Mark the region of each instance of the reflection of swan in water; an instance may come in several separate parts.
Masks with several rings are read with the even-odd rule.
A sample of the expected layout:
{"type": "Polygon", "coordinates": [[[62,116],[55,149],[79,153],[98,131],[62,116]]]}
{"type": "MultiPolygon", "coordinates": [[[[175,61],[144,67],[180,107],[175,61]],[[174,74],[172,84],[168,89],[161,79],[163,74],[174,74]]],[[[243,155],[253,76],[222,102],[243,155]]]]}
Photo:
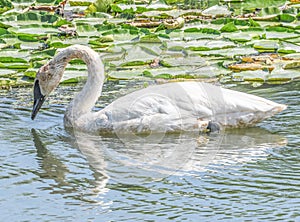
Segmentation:
{"type": "Polygon", "coordinates": [[[34,119],[46,97],[56,88],[60,80],[69,61],[74,58],[80,58],[88,65],[88,78],[86,83],[81,92],[78,93],[68,108],[65,115],[65,125],[71,127],[85,131],[94,132],[110,132],[112,131],[125,132],[131,131],[136,132],[159,132],[198,131],[207,127],[210,120],[216,121],[221,125],[233,127],[250,126],[285,109],[285,105],[278,104],[256,96],[226,89],[203,83],[193,82],[172,83],[150,87],[132,93],[118,99],[103,109],[98,112],[90,112],[101,93],[104,80],[104,69],[99,55],[94,51],[88,47],[80,45],[74,45],[65,49],[59,53],[47,64],[41,67],[38,71],[34,85],[34,104],[32,114],[32,119],[34,119]]]}
{"type": "MultiPolygon", "coordinates": [[[[43,143],[40,138],[38,132],[33,128],[31,131],[33,138],[34,145],[37,151],[37,155],[40,166],[41,169],[37,171],[37,175],[44,179],[52,179],[57,183],[53,184],[54,183],[49,184],[50,188],[54,193],[57,189],[61,193],[69,194],[71,191],[74,195],[81,195],[82,187],[78,188],[80,190],[79,194],[77,193],[77,182],[75,186],[72,181],[68,180],[67,175],[70,172],[66,164],[58,157],[51,153],[43,143]]],[[[81,150],[85,158],[89,158],[87,163],[91,163],[90,168],[93,172],[94,180],[90,180],[90,186],[93,189],[86,192],[93,195],[86,195],[89,197],[75,197],[80,199],[86,198],[87,201],[100,201],[96,199],[100,193],[101,194],[105,193],[109,190],[106,186],[108,181],[108,177],[104,174],[105,172],[103,164],[105,164],[103,161],[103,157],[101,157],[101,150],[98,149],[97,152],[93,150],[94,146],[93,147],[89,146],[92,141],[84,141],[87,143],[85,145],[87,149],[81,150]],[[90,198],[93,196],[93,199],[90,198]]],[[[73,143],[72,140],[68,139],[69,142],[73,143]]]]}
{"type": "Polygon", "coordinates": [[[247,129],[231,130],[226,131],[222,134],[203,135],[199,137],[194,134],[187,133],[166,135],[158,144],[154,136],[145,140],[141,137],[135,137],[129,136],[128,140],[118,138],[114,136],[108,137],[101,137],[76,131],[76,139],[79,149],[85,156],[91,166],[96,166],[101,162],[101,170],[98,166],[99,170],[104,171],[108,178],[124,183],[135,184],[160,179],[172,175],[181,175],[205,173],[209,167],[213,165],[215,169],[224,169],[223,167],[227,164],[227,169],[236,164],[240,165],[266,158],[268,149],[283,146],[287,143],[286,139],[279,135],[273,134],[261,128],[251,128],[247,129]]]}
{"type": "Polygon", "coordinates": [[[66,179],[66,175],[68,172],[68,170],[64,163],[63,163],[58,159],[50,152],[47,149],[40,139],[35,129],[32,129],[31,131],[33,138],[34,144],[37,151],[37,156],[39,160],[42,160],[40,165],[43,171],[44,172],[42,172],[38,174],[43,178],[54,179],[57,183],[58,184],[64,184],[66,179]]]}

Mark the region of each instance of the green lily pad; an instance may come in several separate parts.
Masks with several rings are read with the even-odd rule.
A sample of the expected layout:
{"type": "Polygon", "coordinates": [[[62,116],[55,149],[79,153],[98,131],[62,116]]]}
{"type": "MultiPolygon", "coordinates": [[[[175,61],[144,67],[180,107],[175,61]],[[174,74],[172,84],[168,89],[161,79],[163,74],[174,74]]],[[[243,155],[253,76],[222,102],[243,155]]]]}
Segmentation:
{"type": "Polygon", "coordinates": [[[287,69],[289,70],[280,69],[276,69],[272,71],[271,75],[268,76],[267,79],[268,82],[274,82],[283,81],[281,82],[293,80],[300,79],[300,71],[298,70],[293,70],[287,69]]]}
{"type": "Polygon", "coordinates": [[[38,35],[34,34],[18,34],[17,36],[20,41],[27,42],[36,42],[40,41],[38,39],[38,35]]]}
{"type": "Polygon", "coordinates": [[[281,45],[278,50],[279,53],[293,53],[300,52],[300,46],[295,44],[286,42],[282,42],[281,45]]]}
{"type": "Polygon", "coordinates": [[[27,50],[18,50],[10,48],[5,48],[7,49],[2,49],[0,52],[0,62],[4,62],[4,63],[8,62],[12,62],[27,63],[29,60],[30,56],[30,52],[27,50]]]}
{"type": "Polygon", "coordinates": [[[300,53],[293,53],[289,54],[283,56],[282,55],[283,59],[292,60],[300,60],[300,53]]]}
{"type": "Polygon", "coordinates": [[[253,46],[257,51],[262,52],[276,52],[278,50],[279,46],[278,41],[272,40],[261,40],[259,41],[255,41],[254,45],[253,46]]]}
{"type": "Polygon", "coordinates": [[[298,37],[299,35],[298,33],[294,33],[280,32],[272,32],[268,31],[264,33],[266,33],[266,39],[281,39],[285,40],[298,37]]]}
{"type": "Polygon", "coordinates": [[[36,72],[37,74],[38,69],[30,68],[31,69],[26,69],[28,70],[24,71],[24,76],[29,78],[30,79],[34,79],[36,76],[36,72]]]}
{"type": "Polygon", "coordinates": [[[116,65],[117,66],[140,66],[148,64],[150,64],[152,60],[153,60],[158,57],[157,56],[151,49],[138,45],[133,45],[135,46],[131,46],[131,48],[126,51],[125,58],[119,61],[112,62],[112,64],[116,65]]]}
{"type": "Polygon", "coordinates": [[[78,35],[82,37],[83,36],[88,36],[86,37],[94,36],[98,36],[99,34],[99,33],[96,28],[92,25],[88,24],[77,24],[76,27],[76,31],[78,35]]]}
{"type": "MultiPolygon", "coordinates": [[[[220,31],[215,29],[209,28],[199,28],[193,27],[195,28],[189,28],[184,30],[183,36],[184,40],[191,40],[208,39],[213,39],[219,36],[220,35],[220,31]]],[[[180,36],[182,40],[182,33],[180,33],[181,34],[180,36]]]]}
{"type": "Polygon", "coordinates": [[[229,16],[231,15],[231,11],[229,10],[227,6],[223,5],[223,6],[218,5],[214,5],[214,6],[208,8],[203,11],[202,10],[202,15],[206,16],[217,17],[224,17],[229,16]]]}
{"type": "Polygon", "coordinates": [[[174,78],[177,76],[182,76],[180,77],[187,75],[188,72],[194,70],[190,67],[186,66],[185,67],[181,66],[182,67],[172,67],[170,68],[162,67],[154,69],[149,69],[145,70],[148,76],[150,76],[156,78],[174,78]]]}
{"type": "Polygon", "coordinates": [[[27,63],[27,61],[25,59],[12,57],[11,56],[3,57],[1,55],[0,59],[0,63],[27,63]]]}
{"type": "Polygon", "coordinates": [[[140,42],[147,43],[160,43],[162,42],[158,36],[154,34],[149,34],[151,35],[146,35],[141,37],[140,40],[140,42]]]}
{"type": "Polygon", "coordinates": [[[198,56],[188,56],[190,57],[185,57],[173,58],[175,57],[164,58],[161,62],[162,65],[166,67],[170,67],[185,66],[198,66],[198,67],[202,66],[206,66],[208,63],[208,61],[198,56]]]}
{"type": "Polygon", "coordinates": [[[88,74],[86,68],[82,70],[76,69],[75,70],[73,65],[72,67],[74,68],[70,69],[68,67],[65,71],[63,76],[61,80],[61,83],[66,84],[73,83],[77,83],[81,81],[82,79],[86,79],[88,74]]]}
{"type": "Polygon", "coordinates": [[[231,22],[227,24],[226,24],[222,27],[220,31],[223,32],[233,32],[238,31],[238,28],[233,24],[235,23],[231,22]]]}
{"type": "Polygon", "coordinates": [[[232,74],[232,80],[235,81],[259,81],[264,82],[269,74],[270,73],[260,70],[256,70],[254,71],[243,71],[235,73],[232,74]]]}
{"type": "Polygon", "coordinates": [[[4,68],[0,69],[0,76],[3,77],[9,77],[17,73],[15,70],[7,69],[5,68],[3,69],[4,68]]]}
{"type": "Polygon", "coordinates": [[[7,29],[4,28],[0,28],[0,36],[5,34],[9,34],[9,31],[8,33],[7,29]]]}
{"type": "Polygon", "coordinates": [[[73,1],[69,1],[70,6],[90,6],[93,2],[94,1],[90,1],[84,0],[85,1],[75,0],[71,0],[73,1]]]}
{"type": "Polygon", "coordinates": [[[143,70],[138,69],[134,69],[132,70],[128,70],[116,71],[112,71],[108,73],[108,77],[112,79],[120,79],[124,80],[137,78],[141,78],[143,75],[143,70]]]}
{"type": "Polygon", "coordinates": [[[296,20],[296,17],[290,14],[283,14],[285,13],[279,15],[279,20],[283,22],[292,22],[296,20]]]}
{"type": "Polygon", "coordinates": [[[19,63],[0,63],[0,68],[3,68],[17,70],[25,70],[29,68],[30,66],[29,64],[19,63]]]}
{"type": "Polygon", "coordinates": [[[227,48],[232,48],[236,46],[235,43],[229,41],[219,40],[198,40],[200,41],[195,40],[194,41],[190,41],[186,42],[180,41],[167,42],[166,45],[166,46],[169,50],[173,50],[177,51],[179,50],[188,49],[194,51],[203,51],[220,49],[227,48]]]}
{"type": "Polygon", "coordinates": [[[280,14],[280,9],[278,7],[274,6],[269,6],[271,7],[266,7],[262,8],[262,9],[258,14],[258,16],[263,16],[272,15],[276,15],[280,14]]]}
{"type": "Polygon", "coordinates": [[[258,32],[254,34],[253,33],[245,32],[236,32],[234,33],[223,33],[222,35],[226,38],[230,39],[232,41],[241,42],[245,42],[250,41],[254,38],[258,38],[260,37],[260,33],[258,32]]]}
{"type": "Polygon", "coordinates": [[[8,11],[14,7],[12,3],[10,2],[12,1],[6,0],[0,0],[0,7],[1,5],[0,10],[0,14],[4,13],[4,12],[8,11]]]}
{"type": "Polygon", "coordinates": [[[222,49],[216,50],[202,51],[198,51],[197,54],[203,56],[211,56],[222,57],[226,58],[231,59],[235,57],[249,55],[255,54],[258,52],[254,49],[249,47],[236,47],[234,48],[222,49]]]}
{"type": "Polygon", "coordinates": [[[300,68],[300,60],[293,60],[295,61],[290,61],[285,63],[283,67],[283,69],[291,69],[300,68]]]}

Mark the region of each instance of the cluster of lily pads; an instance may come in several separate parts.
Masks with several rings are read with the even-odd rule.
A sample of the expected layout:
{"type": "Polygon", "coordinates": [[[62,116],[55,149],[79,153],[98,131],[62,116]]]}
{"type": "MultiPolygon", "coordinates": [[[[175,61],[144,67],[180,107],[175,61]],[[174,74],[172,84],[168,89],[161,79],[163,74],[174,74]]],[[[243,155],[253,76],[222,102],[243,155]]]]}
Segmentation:
{"type": "MultiPolygon", "coordinates": [[[[83,44],[88,45],[101,54],[105,64],[106,74],[109,79],[142,79],[146,78],[165,79],[202,79],[227,83],[236,82],[251,83],[255,85],[281,83],[292,81],[300,78],[300,5],[296,0],[290,2],[282,1],[266,1],[259,3],[253,0],[237,1],[201,1],[201,5],[197,5],[197,1],[155,1],[149,2],[137,1],[119,2],[98,0],[94,2],[89,0],[74,0],[64,1],[63,6],[59,1],[47,0],[0,0],[0,88],[31,85],[37,69],[55,55],[56,51],[73,44],[83,44]],[[58,13],[57,9],[63,9],[58,13]]],[[[85,64],[79,60],[74,60],[68,66],[62,83],[76,83],[87,75],[85,64]]]]}

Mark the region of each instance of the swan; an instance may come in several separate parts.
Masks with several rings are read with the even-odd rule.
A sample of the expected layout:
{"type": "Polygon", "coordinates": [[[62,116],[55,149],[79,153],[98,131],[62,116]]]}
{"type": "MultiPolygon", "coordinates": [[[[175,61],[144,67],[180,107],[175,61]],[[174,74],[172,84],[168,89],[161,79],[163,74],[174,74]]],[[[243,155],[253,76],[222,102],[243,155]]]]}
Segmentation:
{"type": "Polygon", "coordinates": [[[194,131],[203,131],[207,130],[209,126],[215,129],[231,127],[245,127],[252,126],[261,121],[285,109],[286,105],[276,103],[266,99],[253,95],[219,87],[211,84],[194,81],[195,82],[177,82],[151,86],[131,93],[116,100],[98,112],[92,111],[95,104],[101,94],[103,85],[105,79],[103,63],[98,53],[87,46],[81,45],[73,45],[64,49],[58,53],[46,64],[41,67],[38,71],[33,85],[34,102],[31,117],[33,121],[47,97],[58,85],[63,75],[65,68],[71,59],[77,58],[81,59],[87,64],[88,74],[87,80],[81,91],[75,95],[66,110],[64,117],[64,125],[82,131],[97,133],[111,133],[115,132],[128,133],[171,132],[194,131]]]}

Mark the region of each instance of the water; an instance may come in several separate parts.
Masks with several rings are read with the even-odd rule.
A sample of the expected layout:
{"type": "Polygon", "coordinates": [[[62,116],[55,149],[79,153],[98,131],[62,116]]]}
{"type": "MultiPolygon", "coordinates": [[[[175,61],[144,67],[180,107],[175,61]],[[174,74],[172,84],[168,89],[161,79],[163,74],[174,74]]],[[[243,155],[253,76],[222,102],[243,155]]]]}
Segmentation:
{"type": "MultiPolygon", "coordinates": [[[[1,163],[0,174],[0,221],[181,221],[209,221],[226,220],[230,221],[253,220],[300,220],[300,165],[299,132],[300,118],[299,91],[300,81],[289,84],[255,89],[245,86],[234,87],[235,89],[258,95],[288,105],[288,109],[280,114],[261,123],[258,127],[240,130],[232,130],[219,134],[205,135],[181,134],[160,136],[155,134],[150,140],[138,138],[98,137],[65,130],[63,126],[63,113],[72,93],[78,91],[78,87],[62,86],[50,99],[35,121],[30,121],[31,103],[31,89],[14,89],[0,92],[1,127],[0,132],[0,159],[1,163]]],[[[129,88],[141,87],[135,83],[109,84],[105,86],[104,101],[98,102],[96,110],[101,108],[120,95],[128,93],[129,88]]]]}

